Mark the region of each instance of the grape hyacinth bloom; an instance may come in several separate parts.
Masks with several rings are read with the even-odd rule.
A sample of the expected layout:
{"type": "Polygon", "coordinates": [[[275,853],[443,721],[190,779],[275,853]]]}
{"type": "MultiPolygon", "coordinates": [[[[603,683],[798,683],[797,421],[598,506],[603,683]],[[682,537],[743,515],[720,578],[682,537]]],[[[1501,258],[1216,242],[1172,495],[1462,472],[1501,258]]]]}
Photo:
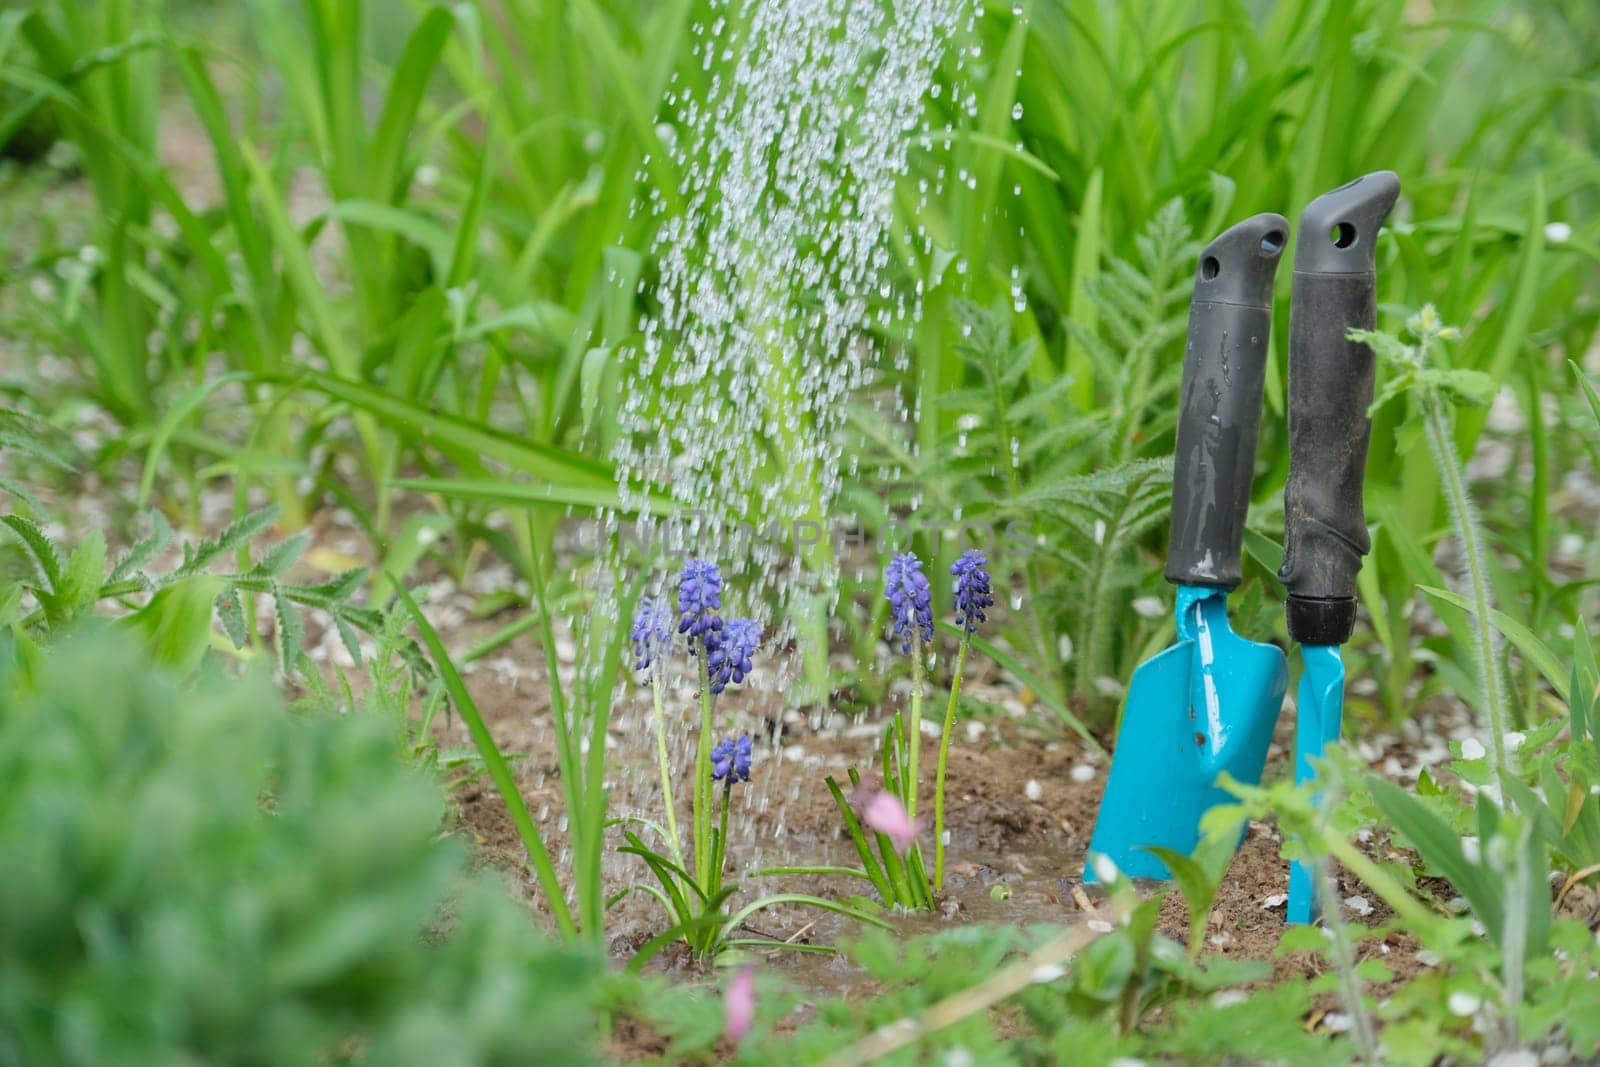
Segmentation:
{"type": "Polygon", "coordinates": [[[931,641],[933,634],[933,619],[930,588],[927,578],[922,572],[922,562],[912,553],[907,552],[895,555],[886,569],[886,598],[890,601],[894,636],[901,639],[903,652],[910,653],[913,639],[918,635],[923,642],[931,641]]]}
{"type": "Polygon", "coordinates": [[[709,645],[714,634],[722,628],[722,620],[716,614],[721,608],[722,577],[716,564],[706,560],[690,559],[684,565],[678,584],[678,632],[687,634],[691,639],[697,638],[709,645]]]}
{"type": "Polygon", "coordinates": [[[711,753],[712,771],[711,776],[713,780],[726,780],[729,787],[736,782],[749,782],[752,753],[752,743],[748,734],[743,734],[737,740],[729,738],[718,743],[711,753]]]}
{"type": "Polygon", "coordinates": [[[722,693],[729,683],[741,684],[752,669],[751,659],[763,636],[760,626],[751,618],[736,618],[726,622],[722,628],[707,639],[707,667],[711,693],[716,694],[722,693]]]}
{"type": "Polygon", "coordinates": [[[666,601],[654,600],[647,596],[641,598],[636,608],[630,635],[634,648],[636,670],[646,670],[669,650],[673,632],[674,616],[666,601]]]}
{"type": "Polygon", "coordinates": [[[954,598],[955,602],[956,624],[963,627],[967,635],[975,634],[978,624],[986,621],[985,609],[994,605],[985,553],[970,548],[950,567],[950,573],[955,579],[954,598]]]}

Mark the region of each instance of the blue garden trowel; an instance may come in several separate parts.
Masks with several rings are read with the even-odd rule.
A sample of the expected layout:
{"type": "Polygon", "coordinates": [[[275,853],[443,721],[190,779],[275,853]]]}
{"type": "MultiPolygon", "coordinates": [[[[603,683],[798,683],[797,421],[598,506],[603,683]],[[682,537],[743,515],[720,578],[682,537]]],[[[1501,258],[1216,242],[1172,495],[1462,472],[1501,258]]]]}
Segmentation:
{"type": "MultiPolygon", "coordinates": [[[[1347,339],[1349,328],[1373,329],[1376,319],[1375,249],[1377,232],[1398,198],[1400,187],[1396,174],[1380,170],[1316,198],[1302,213],[1293,273],[1288,372],[1289,472],[1285,490],[1285,554],[1280,576],[1287,591],[1286,611],[1289,637],[1300,644],[1303,670],[1297,696],[1296,782],[1314,778],[1313,760],[1340,736],[1345,675],[1339,648],[1352,634],[1357,608],[1357,575],[1370,545],[1363,509],[1363,479],[1370,434],[1367,412],[1374,392],[1374,358],[1367,345],[1347,339]]],[[[1287,920],[1307,924],[1317,915],[1311,871],[1299,862],[1291,864],[1287,920]]]]}
{"type": "Polygon", "coordinates": [[[1242,639],[1229,626],[1225,596],[1241,582],[1241,555],[1259,425],[1274,276],[1287,237],[1287,220],[1276,214],[1260,214],[1231,227],[1202,251],[1189,317],[1175,455],[1172,525],[1165,577],[1178,586],[1176,604],[1177,643],[1141,665],[1132,676],[1084,878],[1095,882],[1094,857],[1108,857],[1125,875],[1156,879],[1170,878],[1167,866],[1146,848],[1158,845],[1188,856],[1198,843],[1200,818],[1212,806],[1232,800],[1215,782],[1223,770],[1242,782],[1258,783],[1287,685],[1285,658],[1277,647],[1242,639]]]}

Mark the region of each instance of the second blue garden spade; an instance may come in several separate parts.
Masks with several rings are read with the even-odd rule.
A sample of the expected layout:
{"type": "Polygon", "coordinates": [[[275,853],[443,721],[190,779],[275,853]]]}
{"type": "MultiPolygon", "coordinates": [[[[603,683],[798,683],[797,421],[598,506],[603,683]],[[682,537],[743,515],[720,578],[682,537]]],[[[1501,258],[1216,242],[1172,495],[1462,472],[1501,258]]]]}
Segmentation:
{"type": "Polygon", "coordinates": [[[1243,639],[1229,625],[1225,596],[1241,582],[1241,554],[1259,426],[1275,272],[1288,234],[1284,217],[1263,213],[1239,223],[1212,241],[1202,252],[1189,316],[1174,464],[1172,529],[1165,576],[1178,586],[1175,611],[1178,642],[1138,667],[1131,681],[1085,871],[1085,882],[1097,881],[1095,857],[1110,859],[1122,873],[1141,878],[1169,878],[1167,866],[1147,848],[1157,845],[1188,856],[1198,843],[1201,816],[1211,807],[1232,800],[1215,782],[1224,770],[1242,782],[1258,783],[1287,685],[1286,661],[1280,648],[1243,639]]]}
{"type": "MultiPolygon", "coordinates": [[[[1368,411],[1374,389],[1374,359],[1368,345],[1348,339],[1350,328],[1372,329],[1376,319],[1375,238],[1400,193],[1398,177],[1383,170],[1360,178],[1315,199],[1302,214],[1293,274],[1288,369],[1289,472],[1285,490],[1285,554],[1280,576],[1287,591],[1286,612],[1289,637],[1300,644],[1303,670],[1297,696],[1296,782],[1310,781],[1316,773],[1311,761],[1340,736],[1345,675],[1339,647],[1350,638],[1356,617],[1357,574],[1370,545],[1363,509],[1363,481],[1370,434],[1368,411]]],[[[1291,863],[1287,921],[1306,924],[1316,916],[1313,876],[1305,864],[1291,863]]]]}

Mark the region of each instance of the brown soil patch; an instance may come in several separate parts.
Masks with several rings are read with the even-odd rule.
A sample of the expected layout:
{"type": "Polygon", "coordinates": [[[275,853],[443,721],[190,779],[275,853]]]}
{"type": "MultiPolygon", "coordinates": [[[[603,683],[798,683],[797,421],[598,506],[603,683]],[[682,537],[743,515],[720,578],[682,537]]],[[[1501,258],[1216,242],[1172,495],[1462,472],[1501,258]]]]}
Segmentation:
{"type": "MultiPolygon", "coordinates": [[[[938,913],[898,919],[906,934],[928,932],[953,923],[1084,922],[1082,868],[1108,766],[1076,738],[1048,735],[1024,720],[1001,716],[984,720],[981,736],[972,741],[960,722],[950,758],[947,791],[947,878],[938,913]]],[[[758,716],[755,790],[736,809],[732,867],[857,862],[822,778],[854,766],[869,772],[880,735],[871,720],[837,716],[823,731],[813,731],[803,716],[758,716]]],[[[1253,823],[1220,891],[1209,922],[1208,952],[1272,962],[1275,981],[1310,978],[1324,971],[1326,962],[1314,953],[1275,954],[1283,926],[1287,873],[1275,827],[1253,823]]],[[[518,767],[525,795],[555,851],[561,851],[560,794],[548,729],[549,710],[539,649],[522,639],[505,650],[499,671],[483,664],[467,680],[493,732],[505,751],[527,754],[518,767]]],[[[461,791],[460,817],[486,861],[515,873],[531,906],[542,911],[542,902],[521,864],[522,847],[496,793],[484,780],[461,791]]],[[[870,982],[843,959],[824,954],[772,952],[763,963],[795,986],[822,995],[870,991],[870,982]]],[[[626,718],[612,733],[611,764],[625,770],[624,807],[642,792],[647,806],[656,804],[653,736],[644,720],[626,718]]],[[[826,943],[851,934],[847,921],[805,909],[777,907],[750,920],[751,934],[826,943]]],[[[666,926],[658,905],[637,893],[612,910],[610,947],[619,961],[666,926]]],[[[739,900],[782,889],[842,897],[871,890],[853,879],[812,877],[745,878],[739,900]]],[[[1357,958],[1381,958],[1400,981],[1420,970],[1415,939],[1394,933],[1360,939],[1357,958]]],[[[628,1020],[613,1034],[611,1051],[620,1057],[660,1055],[661,1040],[645,1026],[628,1020]]],[[[1339,897],[1364,896],[1373,909],[1366,916],[1345,912],[1356,935],[1391,918],[1383,903],[1341,870],[1339,897]]],[[[1293,712],[1282,717],[1269,761],[1268,775],[1288,773],[1293,733],[1293,712]]],[[[1162,908],[1161,930],[1182,943],[1187,938],[1187,907],[1175,890],[1162,908]]],[[[648,876],[625,855],[608,860],[609,891],[648,876]]],[[[695,981],[702,975],[682,953],[666,952],[650,966],[695,981]]],[[[925,807],[931,810],[931,782],[936,740],[925,738],[925,807]]],[[[687,796],[680,790],[680,828],[688,825],[687,796]]],[[[447,732],[450,744],[466,741],[459,724],[447,732]]],[[[1003,685],[1002,679],[979,676],[978,684],[1003,685]]],[[[922,840],[931,860],[931,830],[922,840]]],[[[471,640],[473,623],[456,640],[471,640]]]]}

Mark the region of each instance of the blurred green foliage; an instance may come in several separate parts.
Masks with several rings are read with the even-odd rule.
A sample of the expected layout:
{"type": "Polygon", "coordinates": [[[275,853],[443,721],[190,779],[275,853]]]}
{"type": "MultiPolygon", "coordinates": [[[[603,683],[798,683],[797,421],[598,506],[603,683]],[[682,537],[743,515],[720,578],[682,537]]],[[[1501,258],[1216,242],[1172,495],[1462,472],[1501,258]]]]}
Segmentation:
{"type": "Polygon", "coordinates": [[[495,879],[469,875],[465,843],[440,838],[444,796],[431,778],[401,766],[385,723],[373,716],[290,715],[265,678],[234,681],[208,676],[189,686],[149,666],[137,640],[102,630],[66,639],[24,673],[0,656],[0,903],[0,1062],[92,1064],[165,1062],[592,1063],[586,983],[595,971],[590,959],[547,942],[495,879]]]}

